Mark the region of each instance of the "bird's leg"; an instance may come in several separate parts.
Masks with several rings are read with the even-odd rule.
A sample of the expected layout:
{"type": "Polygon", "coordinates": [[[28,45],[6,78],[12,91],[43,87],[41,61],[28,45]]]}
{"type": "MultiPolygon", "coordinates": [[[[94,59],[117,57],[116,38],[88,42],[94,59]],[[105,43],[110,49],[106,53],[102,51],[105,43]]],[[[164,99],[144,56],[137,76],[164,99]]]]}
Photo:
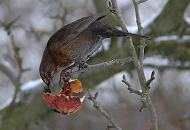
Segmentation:
{"type": "Polygon", "coordinates": [[[64,81],[64,86],[69,83],[70,78],[71,80],[71,76],[70,73],[67,71],[64,70],[66,69],[62,70],[60,76],[59,85],[62,86],[62,81],[64,81]]]}
{"type": "Polygon", "coordinates": [[[50,87],[51,86],[47,86],[46,92],[52,93],[50,87]]]}
{"type": "Polygon", "coordinates": [[[62,71],[60,75],[60,79],[59,83],[62,88],[61,87],[61,92],[68,96],[68,95],[72,95],[71,89],[70,85],[71,87],[71,85],[69,81],[71,78],[71,76],[69,72],[68,71],[64,72],[66,71],[62,71]],[[63,84],[62,86],[62,79],[64,83],[63,84]]]}
{"type": "Polygon", "coordinates": [[[70,66],[68,66],[62,70],[60,76],[59,83],[60,87],[62,85],[62,81],[64,81],[64,86],[65,84],[65,83],[69,83],[69,79],[71,79],[71,76],[69,72],[68,71],[74,67],[76,66],[75,60],[70,66]]]}
{"type": "Polygon", "coordinates": [[[88,65],[85,61],[81,61],[79,64],[79,70],[80,70],[84,69],[88,67],[88,65]]]}

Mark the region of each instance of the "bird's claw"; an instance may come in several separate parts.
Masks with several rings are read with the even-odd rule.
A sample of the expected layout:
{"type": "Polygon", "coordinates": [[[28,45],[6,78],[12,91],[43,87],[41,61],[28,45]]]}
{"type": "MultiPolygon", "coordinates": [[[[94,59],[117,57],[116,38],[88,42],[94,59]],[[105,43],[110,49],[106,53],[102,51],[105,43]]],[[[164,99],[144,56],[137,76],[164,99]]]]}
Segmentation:
{"type": "Polygon", "coordinates": [[[79,70],[81,70],[87,68],[88,68],[88,64],[84,62],[81,62],[79,65],[79,70]]]}
{"type": "Polygon", "coordinates": [[[62,85],[62,81],[64,81],[64,83],[68,83],[71,78],[71,77],[70,73],[66,71],[62,71],[60,75],[60,77],[59,84],[62,85]]]}
{"type": "Polygon", "coordinates": [[[50,86],[47,86],[46,92],[52,93],[50,86]]]}

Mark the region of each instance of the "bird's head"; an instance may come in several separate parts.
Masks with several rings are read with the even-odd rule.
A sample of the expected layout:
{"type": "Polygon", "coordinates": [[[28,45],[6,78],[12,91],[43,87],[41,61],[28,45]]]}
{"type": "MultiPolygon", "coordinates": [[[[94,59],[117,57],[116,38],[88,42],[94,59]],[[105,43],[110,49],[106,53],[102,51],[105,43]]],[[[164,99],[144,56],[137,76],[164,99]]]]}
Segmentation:
{"type": "Polygon", "coordinates": [[[49,56],[47,52],[46,54],[46,50],[45,50],[43,55],[41,63],[39,69],[39,71],[41,78],[49,88],[50,84],[51,86],[51,82],[55,71],[55,67],[50,56],[49,56]]]}
{"type": "Polygon", "coordinates": [[[50,84],[51,86],[51,82],[54,74],[54,71],[53,67],[49,64],[47,64],[41,63],[39,71],[40,73],[41,78],[49,88],[50,84]]]}

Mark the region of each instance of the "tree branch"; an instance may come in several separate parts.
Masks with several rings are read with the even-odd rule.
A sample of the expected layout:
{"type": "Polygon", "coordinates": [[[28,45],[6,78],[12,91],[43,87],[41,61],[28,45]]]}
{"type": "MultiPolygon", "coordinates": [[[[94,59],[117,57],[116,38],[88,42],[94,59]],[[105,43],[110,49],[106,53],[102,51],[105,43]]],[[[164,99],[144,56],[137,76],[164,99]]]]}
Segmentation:
{"type": "Polygon", "coordinates": [[[123,79],[122,82],[126,84],[128,87],[128,91],[129,89],[130,93],[133,93],[141,96],[142,95],[142,91],[134,89],[134,88],[127,80],[125,76],[126,75],[123,75],[123,79]]]}
{"type": "MultiPolygon", "coordinates": [[[[145,84],[146,80],[144,74],[143,69],[138,60],[138,59],[133,43],[131,37],[128,37],[124,39],[127,41],[127,47],[130,54],[133,60],[133,62],[137,71],[139,79],[142,89],[142,91],[145,91],[145,84]]],[[[122,17],[120,12],[119,11],[118,7],[117,2],[116,0],[111,0],[112,2],[113,7],[114,11],[114,13],[118,19],[120,23],[122,28],[124,31],[128,31],[127,28],[127,27],[122,17]]]]}
{"type": "Polygon", "coordinates": [[[93,102],[93,107],[105,117],[111,124],[111,126],[112,126],[118,130],[122,130],[122,128],[120,128],[116,122],[114,120],[102,107],[103,106],[99,106],[101,105],[96,101],[96,99],[98,95],[98,93],[95,94],[95,96],[92,96],[90,92],[88,90],[89,97],[87,98],[93,102]]]}
{"type": "Polygon", "coordinates": [[[150,85],[155,78],[155,71],[152,71],[151,76],[151,78],[146,82],[146,86],[150,86],[150,85]]]}
{"type": "MultiPolygon", "coordinates": [[[[150,116],[151,124],[151,130],[158,130],[157,121],[157,117],[153,104],[152,106],[152,102],[148,94],[148,90],[146,84],[146,80],[145,78],[143,66],[141,64],[138,59],[137,54],[134,47],[132,39],[130,37],[126,37],[128,38],[125,38],[128,44],[127,43],[128,50],[130,54],[133,59],[133,62],[137,71],[138,76],[142,90],[142,95],[141,99],[142,101],[145,100],[145,102],[143,102],[143,107],[148,107],[151,117],[150,116]],[[146,105],[147,104],[149,105],[146,105]]],[[[127,31],[127,27],[122,17],[118,7],[117,2],[116,0],[111,0],[114,12],[113,10],[114,14],[115,14],[119,21],[123,30],[127,31]]],[[[139,14],[139,12],[136,12],[136,14],[139,14]]],[[[139,18],[137,21],[140,20],[139,18]]],[[[137,8],[136,11],[138,11],[137,8]]],[[[143,56],[144,58],[144,53],[143,56]]],[[[136,17],[138,17],[137,15],[136,17]]]]}
{"type": "Polygon", "coordinates": [[[20,52],[20,48],[17,47],[14,41],[14,38],[12,34],[11,35],[11,31],[10,29],[10,34],[9,35],[11,38],[11,44],[13,48],[12,48],[14,52],[14,54],[15,58],[14,56],[17,66],[18,64],[18,75],[16,77],[17,84],[13,84],[15,85],[15,91],[11,105],[12,104],[14,104],[16,99],[16,97],[18,93],[20,90],[21,82],[21,78],[23,70],[22,67],[23,69],[22,64],[22,60],[19,53],[20,52]]]}
{"type": "Polygon", "coordinates": [[[172,34],[178,34],[178,33],[180,29],[182,25],[183,27],[184,22],[182,22],[184,19],[184,14],[185,10],[188,6],[189,5],[189,1],[187,0],[168,0],[168,1],[164,8],[160,14],[155,20],[152,24],[151,27],[151,34],[155,35],[156,36],[172,34]],[[175,13],[173,13],[174,11],[175,8],[175,13]]]}
{"type": "Polygon", "coordinates": [[[106,67],[114,65],[125,65],[123,64],[128,63],[132,61],[132,58],[130,57],[125,57],[127,58],[118,59],[114,59],[110,61],[103,62],[98,64],[91,65],[90,64],[89,69],[94,69],[102,67],[106,67]]]}
{"type": "Polygon", "coordinates": [[[12,51],[13,49],[15,61],[18,66],[18,73],[16,76],[15,74],[11,69],[4,64],[2,63],[0,63],[0,69],[11,81],[15,87],[15,92],[13,96],[13,99],[10,105],[10,106],[15,103],[16,97],[20,90],[20,86],[22,85],[21,80],[22,73],[27,70],[29,69],[23,69],[22,64],[22,59],[20,55],[20,48],[17,47],[15,43],[13,34],[11,33],[12,31],[12,27],[13,27],[15,22],[17,21],[19,17],[17,17],[17,18],[7,24],[2,24],[2,21],[0,24],[1,24],[0,26],[4,27],[5,30],[10,37],[11,39],[12,51]]]}
{"type": "Polygon", "coordinates": [[[82,69],[78,71],[74,71],[70,73],[71,75],[74,74],[78,73],[82,73],[86,71],[94,69],[98,69],[102,67],[107,67],[115,65],[123,65],[127,63],[132,61],[132,58],[130,57],[125,57],[127,58],[118,59],[114,59],[110,61],[106,61],[101,63],[91,65],[87,65],[87,67],[82,69]]]}
{"type": "Polygon", "coordinates": [[[137,0],[136,3],[139,4],[143,3],[144,2],[149,1],[147,0],[137,0]]]}
{"type": "MultiPolygon", "coordinates": [[[[143,28],[141,24],[141,21],[139,13],[138,4],[136,1],[137,0],[132,0],[133,2],[133,3],[135,10],[136,17],[136,21],[138,28],[138,30],[139,34],[143,36],[144,35],[143,28]]],[[[140,38],[140,47],[139,45],[140,48],[139,61],[141,65],[142,66],[143,66],[144,52],[144,48],[146,47],[145,38],[140,38]]]]}

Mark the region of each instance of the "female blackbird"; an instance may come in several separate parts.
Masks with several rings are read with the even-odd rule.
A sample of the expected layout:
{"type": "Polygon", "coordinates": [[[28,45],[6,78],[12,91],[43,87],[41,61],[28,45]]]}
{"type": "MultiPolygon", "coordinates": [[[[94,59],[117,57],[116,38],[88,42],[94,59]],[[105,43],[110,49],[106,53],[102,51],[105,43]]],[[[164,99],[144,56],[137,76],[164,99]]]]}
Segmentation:
{"type": "MultiPolygon", "coordinates": [[[[92,54],[98,50],[100,46],[103,39],[112,37],[131,36],[144,37],[146,36],[141,36],[137,34],[134,34],[116,29],[105,23],[101,22],[101,19],[107,15],[105,13],[101,13],[99,14],[92,15],[88,17],[84,17],[73,22],[65,26],[53,34],[49,40],[45,49],[40,66],[39,70],[41,78],[45,82],[47,86],[49,86],[54,75],[56,71],[62,69],[60,68],[65,68],[70,69],[76,66],[78,66],[82,64],[85,64],[88,59],[92,54]]],[[[63,69],[64,72],[67,69],[63,69]]]]}

